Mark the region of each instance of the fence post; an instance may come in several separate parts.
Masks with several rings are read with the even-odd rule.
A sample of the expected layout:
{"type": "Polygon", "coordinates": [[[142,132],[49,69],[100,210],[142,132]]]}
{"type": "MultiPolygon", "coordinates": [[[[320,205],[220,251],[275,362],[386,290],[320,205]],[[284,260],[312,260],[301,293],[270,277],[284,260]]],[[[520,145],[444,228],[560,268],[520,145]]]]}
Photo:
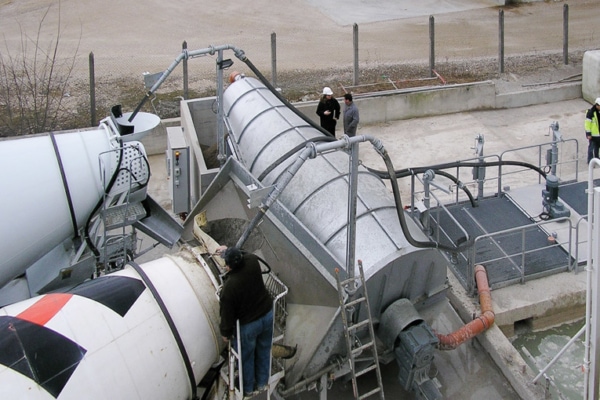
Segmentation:
{"type": "Polygon", "coordinates": [[[429,77],[433,77],[435,68],[435,33],[434,16],[430,14],[429,21],[429,36],[430,42],[429,61],[430,69],[429,73],[429,77]]]}
{"type": "Polygon", "coordinates": [[[499,57],[498,63],[499,61],[499,73],[504,73],[504,11],[502,8],[499,12],[499,54],[498,59],[499,57]]]}
{"type": "Polygon", "coordinates": [[[96,115],[96,107],[95,84],[95,70],[94,57],[93,52],[90,52],[89,57],[89,74],[90,96],[90,126],[97,126],[96,115]]]}
{"type": "MultiPolygon", "coordinates": [[[[188,58],[184,56],[182,70],[183,68],[183,96],[184,100],[187,100],[189,95],[188,78],[188,58]]],[[[185,52],[187,51],[187,41],[183,41],[182,46],[182,51],[185,52]]]]}
{"type": "Polygon", "coordinates": [[[569,8],[568,4],[564,4],[563,9],[563,59],[564,65],[568,65],[568,26],[569,12],[569,8]]]}
{"type": "Polygon", "coordinates": [[[358,54],[359,50],[358,45],[358,25],[354,22],[353,29],[353,40],[354,62],[354,68],[353,81],[353,85],[356,86],[359,84],[359,75],[358,54]]]}
{"type": "Polygon", "coordinates": [[[272,31],[271,36],[271,57],[272,79],[272,83],[273,87],[277,87],[277,66],[276,45],[276,33],[272,31]]]}

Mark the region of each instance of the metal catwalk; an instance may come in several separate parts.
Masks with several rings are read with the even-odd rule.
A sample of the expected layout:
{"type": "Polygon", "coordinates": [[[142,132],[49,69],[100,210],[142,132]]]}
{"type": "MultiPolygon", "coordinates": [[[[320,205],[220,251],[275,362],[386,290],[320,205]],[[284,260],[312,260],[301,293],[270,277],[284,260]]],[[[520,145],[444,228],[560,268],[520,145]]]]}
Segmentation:
{"type": "MultiPolygon", "coordinates": [[[[583,216],[587,215],[587,197],[586,190],[588,185],[587,181],[582,182],[568,183],[560,185],[560,197],[563,202],[567,204],[580,215],[583,216]]],[[[594,182],[594,186],[600,186],[600,179],[596,179],[594,182]]]]}
{"type": "MultiPolygon", "coordinates": [[[[493,289],[547,275],[566,271],[572,262],[567,252],[560,246],[549,241],[549,234],[545,232],[511,200],[509,196],[501,195],[480,200],[475,208],[468,202],[445,207],[449,213],[462,227],[474,241],[473,245],[458,253],[446,252],[453,272],[467,289],[469,280],[468,267],[483,263],[487,271],[490,285],[493,289]]],[[[442,244],[450,246],[465,241],[465,234],[444,210],[432,210],[432,235],[442,244]]]]}

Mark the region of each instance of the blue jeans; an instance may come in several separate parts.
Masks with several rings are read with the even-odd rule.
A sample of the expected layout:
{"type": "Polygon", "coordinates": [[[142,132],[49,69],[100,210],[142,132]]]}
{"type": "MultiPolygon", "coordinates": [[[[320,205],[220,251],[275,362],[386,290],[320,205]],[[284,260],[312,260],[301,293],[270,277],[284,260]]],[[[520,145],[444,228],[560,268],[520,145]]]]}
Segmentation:
{"type": "Polygon", "coordinates": [[[242,362],[243,384],[243,389],[245,393],[251,393],[256,389],[267,385],[270,373],[270,360],[273,332],[273,310],[258,319],[249,323],[240,326],[240,335],[242,362]]]}

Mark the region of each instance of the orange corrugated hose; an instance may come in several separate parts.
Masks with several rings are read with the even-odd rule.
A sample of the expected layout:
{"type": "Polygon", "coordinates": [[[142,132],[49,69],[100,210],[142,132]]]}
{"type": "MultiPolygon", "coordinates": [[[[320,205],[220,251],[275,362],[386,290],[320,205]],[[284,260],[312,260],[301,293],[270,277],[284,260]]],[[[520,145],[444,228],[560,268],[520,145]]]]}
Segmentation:
{"type": "Polygon", "coordinates": [[[436,334],[440,342],[438,346],[440,350],[452,350],[471,338],[488,329],[494,323],[495,315],[492,309],[492,304],[491,295],[488,282],[486,270],[482,265],[475,266],[475,278],[477,285],[480,301],[481,315],[454,332],[446,335],[436,334]]]}

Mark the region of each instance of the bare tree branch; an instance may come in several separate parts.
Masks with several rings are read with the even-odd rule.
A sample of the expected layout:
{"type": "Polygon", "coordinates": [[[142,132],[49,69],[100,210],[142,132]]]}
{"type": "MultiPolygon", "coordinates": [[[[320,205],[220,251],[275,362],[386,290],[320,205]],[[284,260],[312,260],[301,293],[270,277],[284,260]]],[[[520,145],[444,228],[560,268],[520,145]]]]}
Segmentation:
{"type": "Polygon", "coordinates": [[[12,55],[5,37],[5,52],[0,54],[0,136],[10,136],[53,131],[60,126],[60,120],[67,115],[62,103],[68,92],[69,83],[74,69],[79,45],[78,41],[75,51],[67,57],[61,57],[61,36],[60,1],[59,4],[59,18],[56,30],[56,37],[45,43],[42,38],[42,34],[46,19],[50,11],[50,7],[46,10],[39,23],[35,37],[30,37],[21,28],[20,54],[12,55]]]}

